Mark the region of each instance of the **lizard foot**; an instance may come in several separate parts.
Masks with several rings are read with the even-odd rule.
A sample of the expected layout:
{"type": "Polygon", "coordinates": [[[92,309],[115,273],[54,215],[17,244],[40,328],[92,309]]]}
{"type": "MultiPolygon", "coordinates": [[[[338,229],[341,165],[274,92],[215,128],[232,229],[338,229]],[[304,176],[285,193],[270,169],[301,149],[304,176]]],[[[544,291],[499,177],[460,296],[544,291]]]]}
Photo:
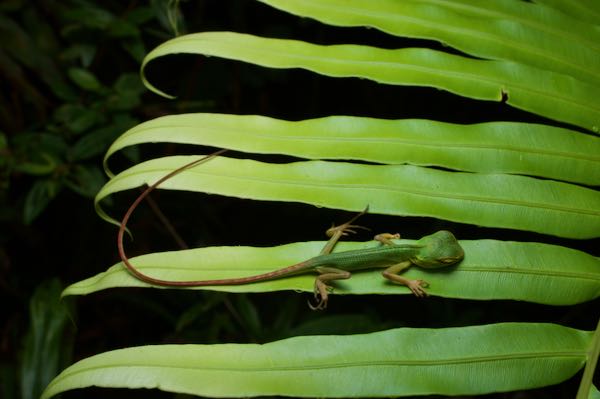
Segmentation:
{"type": "Polygon", "coordinates": [[[309,299],[307,302],[310,309],[314,311],[315,310],[322,310],[326,309],[328,301],[328,297],[323,298],[316,294],[315,295],[316,304],[314,306],[309,299]]]}
{"type": "Polygon", "coordinates": [[[414,295],[421,298],[423,297],[427,297],[428,293],[422,288],[428,287],[429,285],[426,281],[422,280],[409,280],[407,284],[408,288],[411,290],[414,295]]]}
{"type": "Polygon", "coordinates": [[[325,232],[328,237],[332,237],[339,232],[341,236],[347,236],[351,234],[355,234],[357,229],[361,229],[369,231],[370,229],[366,227],[358,225],[348,224],[350,223],[344,223],[344,224],[337,226],[334,225],[325,232]]]}
{"type": "Polygon", "coordinates": [[[314,298],[317,304],[313,305],[309,300],[308,305],[311,310],[323,310],[327,307],[328,299],[328,293],[334,289],[328,285],[317,279],[315,280],[314,293],[314,298]]]}
{"type": "Polygon", "coordinates": [[[401,238],[399,233],[392,234],[390,233],[380,233],[382,234],[377,234],[374,238],[374,240],[378,241],[382,244],[387,245],[396,245],[395,243],[390,240],[401,238]]]}
{"type": "Polygon", "coordinates": [[[363,226],[351,224],[355,221],[361,216],[367,213],[369,207],[367,206],[363,211],[359,213],[350,220],[349,221],[338,226],[332,225],[326,232],[327,237],[333,237],[336,233],[342,236],[346,236],[350,234],[356,233],[356,229],[371,230],[363,226]]]}

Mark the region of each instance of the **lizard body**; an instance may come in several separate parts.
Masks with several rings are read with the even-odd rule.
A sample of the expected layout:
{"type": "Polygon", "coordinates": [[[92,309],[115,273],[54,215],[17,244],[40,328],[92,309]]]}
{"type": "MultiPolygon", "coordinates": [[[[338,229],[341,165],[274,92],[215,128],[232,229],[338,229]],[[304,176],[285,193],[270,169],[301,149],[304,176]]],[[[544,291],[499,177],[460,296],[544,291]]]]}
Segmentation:
{"type": "Polygon", "coordinates": [[[382,244],[378,247],[332,253],[333,249],[340,238],[354,232],[353,229],[361,227],[351,224],[368,209],[366,209],[348,222],[328,229],[326,234],[331,237],[319,255],[299,263],[269,272],[245,277],[209,280],[179,281],[162,280],[146,275],[132,265],[125,254],[123,244],[123,236],[126,229],[126,224],[133,211],[145,196],[161,183],[179,173],[225,151],[221,150],[175,170],[148,187],[132,204],[122,220],[118,236],[118,247],[121,260],[130,273],[140,280],[155,285],[177,287],[232,285],[239,285],[276,279],[299,274],[316,273],[314,291],[317,304],[313,309],[323,309],[327,306],[329,286],[327,282],[350,278],[352,271],[364,269],[385,268],[382,274],[387,279],[406,286],[418,297],[428,296],[424,289],[428,284],[422,280],[410,280],[398,275],[413,264],[425,268],[437,268],[452,265],[463,259],[464,251],[452,233],[442,230],[424,237],[412,244],[396,244],[390,240],[401,237],[397,234],[379,234],[374,238],[382,244]]]}

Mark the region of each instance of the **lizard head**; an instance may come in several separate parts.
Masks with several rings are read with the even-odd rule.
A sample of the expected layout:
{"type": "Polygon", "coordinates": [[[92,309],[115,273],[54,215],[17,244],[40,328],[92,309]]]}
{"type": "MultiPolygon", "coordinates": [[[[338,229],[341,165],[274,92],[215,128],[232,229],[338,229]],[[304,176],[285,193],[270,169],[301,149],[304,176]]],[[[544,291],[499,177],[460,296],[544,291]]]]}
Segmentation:
{"type": "Polygon", "coordinates": [[[419,252],[411,261],[417,265],[426,268],[437,268],[451,265],[458,262],[464,258],[464,251],[452,233],[448,231],[442,230],[424,237],[417,241],[417,245],[421,246],[419,252]]]}

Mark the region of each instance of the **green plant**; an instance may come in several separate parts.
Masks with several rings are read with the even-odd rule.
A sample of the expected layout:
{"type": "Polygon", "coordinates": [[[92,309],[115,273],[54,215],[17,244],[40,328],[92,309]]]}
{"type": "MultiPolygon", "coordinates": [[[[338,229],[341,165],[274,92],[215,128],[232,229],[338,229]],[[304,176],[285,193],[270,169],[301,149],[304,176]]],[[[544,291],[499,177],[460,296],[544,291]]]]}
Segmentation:
{"type": "MultiPolygon", "coordinates": [[[[178,37],[156,48],[145,59],[141,72],[155,58],[178,53],[192,53],[229,58],[275,68],[302,68],[330,76],[367,78],[385,84],[432,86],[477,99],[499,101],[566,124],[569,128],[527,123],[489,123],[464,127],[428,121],[392,121],[338,116],[292,123],[255,116],[243,117],[208,114],[167,116],[136,126],[117,139],[105,157],[134,144],[161,141],[221,146],[251,153],[274,153],[329,160],[282,164],[219,158],[166,182],[161,188],[204,192],[260,200],[295,201],[358,212],[367,203],[375,214],[430,216],[452,221],[529,231],[567,238],[590,239],[600,236],[600,196],[597,190],[577,184],[598,185],[599,141],[597,137],[600,105],[595,95],[598,85],[598,34],[596,26],[546,5],[512,1],[445,1],[399,2],[337,1],[268,1],[264,2],[293,13],[341,26],[370,26],[392,34],[439,40],[478,59],[429,49],[386,50],[354,45],[322,46],[292,40],[272,39],[227,32],[211,32],[178,37]],[[372,164],[330,161],[338,159],[376,162],[372,164]]],[[[49,385],[44,398],[69,389],[93,385],[129,387],[159,387],[169,391],[219,396],[287,395],[308,396],[393,396],[434,393],[472,395],[550,385],[565,380],[587,364],[577,398],[598,394],[591,381],[600,346],[600,335],[550,324],[519,323],[442,329],[406,329],[351,336],[293,338],[265,345],[159,346],[133,348],[101,354],[75,364],[49,385]],[[225,386],[219,382],[225,375],[234,382],[225,386]],[[462,341],[477,347],[471,354],[462,341]],[[433,374],[424,378],[422,367],[433,374]],[[373,374],[374,385],[365,384],[373,374]]],[[[576,304],[600,296],[598,258],[566,247],[539,243],[490,240],[464,241],[466,260],[453,272],[427,275],[435,295],[477,300],[506,298],[556,305],[576,304]]],[[[212,248],[145,255],[131,260],[161,278],[180,280],[237,276],[241,269],[264,270],[306,258],[320,243],[298,243],[278,248],[212,248]],[[233,262],[243,255],[244,265],[233,262]]],[[[153,181],[188,161],[190,157],[167,157],[144,162],[113,176],[96,197],[98,214],[110,221],[100,204],[106,196],[153,181]]],[[[117,264],[104,273],[66,288],[65,295],[85,294],[109,287],[144,286],[117,264]]],[[[258,292],[278,290],[311,290],[310,278],[300,277],[243,286],[217,288],[224,291],[258,292]]],[[[337,292],[348,294],[407,293],[382,285],[375,275],[357,276],[337,292]]],[[[354,248],[373,243],[346,243],[343,248],[354,248]]],[[[146,81],[150,89],[162,93],[146,81]]]]}
{"type": "Polygon", "coordinates": [[[7,379],[4,389],[8,389],[12,382],[20,381],[20,397],[24,399],[33,399],[38,398],[46,386],[58,372],[71,362],[71,354],[73,347],[73,332],[69,312],[65,303],[60,301],[60,296],[62,288],[58,280],[54,279],[45,281],[37,287],[29,301],[29,328],[23,340],[23,350],[19,378],[7,379]]]}
{"type": "MultiPolygon", "coordinates": [[[[49,203],[65,188],[91,199],[106,181],[98,165],[98,158],[123,131],[139,123],[140,96],[144,90],[135,72],[136,62],[141,61],[145,52],[142,33],[148,22],[165,13],[159,11],[160,2],[128,11],[116,16],[108,7],[104,8],[88,1],[71,1],[55,4],[45,1],[28,4],[16,1],[8,3],[0,9],[0,32],[4,39],[0,45],[0,74],[7,85],[0,98],[0,117],[3,185],[8,190],[11,183],[27,182],[27,192],[12,208],[22,209],[22,220],[29,225],[41,214],[49,203]],[[112,59],[122,59],[123,71],[117,76],[102,76],[104,64],[112,59]],[[53,23],[60,24],[61,30],[54,29],[53,23]]],[[[133,160],[138,159],[136,150],[125,153],[133,160]]],[[[167,32],[154,32],[164,38],[167,32]]]]}
{"type": "MultiPolygon", "coordinates": [[[[60,302],[61,281],[73,281],[67,275],[85,263],[88,267],[95,262],[80,261],[102,238],[102,231],[94,226],[90,201],[106,181],[100,166],[101,156],[119,134],[155,113],[152,102],[142,101],[143,87],[137,75],[138,66],[152,40],[163,40],[171,35],[166,13],[166,2],[152,1],[134,8],[134,3],[78,0],[59,1],[45,0],[35,1],[11,0],[0,2],[0,188],[0,298],[3,304],[0,326],[0,397],[37,398],[50,380],[71,361],[69,354],[72,343],[65,334],[69,321],[60,302]]],[[[137,148],[125,152],[129,160],[138,159],[137,148]]],[[[76,318],[75,309],[69,316],[76,318]]]]}

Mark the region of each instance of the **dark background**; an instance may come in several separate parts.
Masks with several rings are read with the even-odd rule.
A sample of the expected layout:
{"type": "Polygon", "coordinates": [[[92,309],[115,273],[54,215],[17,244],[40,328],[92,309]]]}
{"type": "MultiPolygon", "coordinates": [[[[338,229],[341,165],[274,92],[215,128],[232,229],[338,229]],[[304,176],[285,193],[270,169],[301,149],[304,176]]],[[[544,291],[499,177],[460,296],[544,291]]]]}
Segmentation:
{"type": "MultiPolygon", "coordinates": [[[[0,131],[4,139],[0,149],[0,287],[1,297],[0,349],[2,396],[19,397],[21,370],[32,350],[28,342],[35,320],[28,310],[35,287],[66,286],[99,273],[118,262],[115,227],[102,221],[93,210],[93,196],[104,181],[101,170],[102,157],[111,141],[134,124],[163,115],[186,112],[212,112],[262,115],[295,120],[338,114],[387,118],[424,118],[457,123],[492,121],[531,121],[556,124],[499,103],[474,101],[434,89],[382,85],[362,79],[332,79],[301,70],[272,70],[235,62],[197,56],[171,56],[150,63],[147,77],[158,87],[179,97],[173,102],[144,91],[136,77],[143,54],[174,35],[166,1],[40,1],[5,1],[0,4],[0,131]],[[79,68],[91,75],[80,76],[79,68]]],[[[75,361],[111,349],[149,344],[183,343],[265,342],[301,334],[339,334],[375,331],[395,327],[448,327],[511,321],[552,322],[588,330],[596,328],[598,301],[563,308],[510,301],[479,302],[438,298],[419,300],[410,296],[335,296],[326,312],[310,312],[305,304],[309,295],[287,292],[248,295],[176,290],[116,289],[64,300],[69,310],[60,339],[44,351],[61,353],[58,370],[75,361]]],[[[302,204],[262,202],[183,192],[159,192],[151,195],[188,246],[233,245],[270,246],[292,242],[324,239],[324,229],[349,219],[349,213],[302,204]]],[[[373,29],[336,28],[289,15],[251,0],[227,1],[186,1],[171,10],[180,34],[199,31],[226,30],[326,44],[353,43],[389,48],[424,46],[453,51],[434,42],[391,37],[373,29]]],[[[556,243],[598,255],[597,241],[575,241],[524,232],[483,228],[427,218],[406,218],[366,215],[359,222],[376,232],[397,231],[413,239],[442,228],[451,230],[461,239],[488,238],[556,243]]],[[[142,204],[129,224],[136,241],[127,243],[129,256],[179,248],[149,205],[142,204]]],[[[170,144],[154,144],[131,149],[111,158],[111,169],[118,172],[138,161],[158,156],[203,153],[214,149],[170,144]]],[[[486,396],[492,398],[574,397],[581,374],[558,386],[524,392],[486,396]]],[[[66,393],[64,398],[127,397],[174,397],[160,391],[88,389],[66,393]]],[[[112,215],[121,215],[140,191],[117,194],[107,208],[112,215]]],[[[290,156],[250,156],[275,163],[294,161],[290,156]]],[[[353,239],[368,240],[374,234],[362,232],[353,239]]],[[[232,151],[228,156],[249,157],[232,151]]]]}

